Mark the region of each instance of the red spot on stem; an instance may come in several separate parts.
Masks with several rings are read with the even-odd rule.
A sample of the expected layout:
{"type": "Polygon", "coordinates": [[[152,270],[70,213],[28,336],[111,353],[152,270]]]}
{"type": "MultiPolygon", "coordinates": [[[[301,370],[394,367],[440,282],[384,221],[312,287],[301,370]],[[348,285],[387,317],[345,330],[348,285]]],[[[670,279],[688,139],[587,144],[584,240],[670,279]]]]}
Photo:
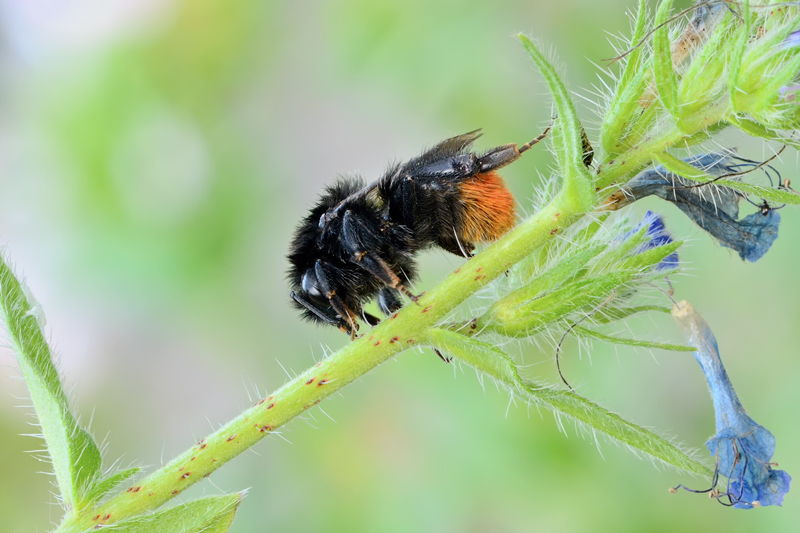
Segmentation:
{"type": "Polygon", "coordinates": [[[227,442],[230,442],[236,438],[237,434],[235,434],[231,436],[227,439],[227,442]]]}
{"type": "Polygon", "coordinates": [[[312,378],[308,380],[305,384],[308,385],[312,383],[315,379],[315,377],[312,377],[312,378]]]}

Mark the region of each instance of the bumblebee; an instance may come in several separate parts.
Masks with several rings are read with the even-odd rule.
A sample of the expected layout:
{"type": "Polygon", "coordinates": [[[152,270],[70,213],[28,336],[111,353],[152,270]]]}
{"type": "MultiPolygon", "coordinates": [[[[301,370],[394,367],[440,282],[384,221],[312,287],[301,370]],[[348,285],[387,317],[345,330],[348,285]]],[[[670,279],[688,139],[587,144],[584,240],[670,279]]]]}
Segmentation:
{"type": "Polygon", "coordinates": [[[514,198],[496,171],[513,162],[547,135],[548,127],[540,136],[519,147],[514,143],[495,147],[481,154],[472,151],[472,145],[482,134],[477,130],[445,140],[417,157],[403,163],[392,165],[380,179],[369,184],[356,177],[343,178],[325,190],[313,208],[296,229],[288,255],[291,266],[288,273],[292,301],[306,319],[335,326],[355,338],[358,328],[358,318],[374,326],[381,320],[363,310],[363,304],[377,297],[379,308],[387,317],[402,307],[401,293],[414,302],[418,299],[409,288],[416,276],[415,254],[435,246],[459,256],[470,258],[477,244],[494,241],[510,230],[517,220],[514,198]]]}

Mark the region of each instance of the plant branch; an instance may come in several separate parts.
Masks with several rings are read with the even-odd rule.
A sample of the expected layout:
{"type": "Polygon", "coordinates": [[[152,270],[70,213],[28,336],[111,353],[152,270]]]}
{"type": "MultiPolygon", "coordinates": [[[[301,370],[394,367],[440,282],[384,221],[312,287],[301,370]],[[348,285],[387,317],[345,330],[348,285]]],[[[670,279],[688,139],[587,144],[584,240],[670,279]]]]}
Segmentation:
{"type": "Polygon", "coordinates": [[[184,452],[169,463],[96,509],[67,519],[57,531],[62,532],[84,531],[104,520],[109,524],[155,509],[203,478],[300,414],[403,350],[419,343],[418,335],[432,327],[476,291],[499,276],[575,221],[581,213],[568,210],[576,203],[560,193],[551,203],[517,228],[474,257],[421,297],[417,304],[408,304],[399,312],[326,359],[307,370],[218,430],[184,452]]]}

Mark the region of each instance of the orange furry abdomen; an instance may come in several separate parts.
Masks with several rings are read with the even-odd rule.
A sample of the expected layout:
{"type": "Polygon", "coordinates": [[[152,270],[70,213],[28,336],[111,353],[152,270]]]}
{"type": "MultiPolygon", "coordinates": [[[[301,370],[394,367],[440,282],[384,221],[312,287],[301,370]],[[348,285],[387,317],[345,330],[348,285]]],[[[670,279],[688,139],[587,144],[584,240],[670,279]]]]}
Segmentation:
{"type": "Polygon", "coordinates": [[[475,175],[472,179],[467,179],[459,186],[460,194],[464,207],[460,239],[466,242],[474,243],[494,241],[509,231],[515,224],[517,220],[514,197],[506,187],[502,178],[496,172],[489,172],[475,175]]]}

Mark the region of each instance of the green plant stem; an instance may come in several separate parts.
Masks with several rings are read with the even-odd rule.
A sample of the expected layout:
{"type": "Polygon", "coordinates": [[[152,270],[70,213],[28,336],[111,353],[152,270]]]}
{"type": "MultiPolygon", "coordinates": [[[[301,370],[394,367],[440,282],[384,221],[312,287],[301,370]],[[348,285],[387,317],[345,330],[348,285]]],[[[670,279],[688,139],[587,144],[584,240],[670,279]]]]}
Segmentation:
{"type": "Polygon", "coordinates": [[[722,98],[702,111],[683,118],[681,131],[674,124],[667,127],[663,120],[660,124],[661,128],[646,138],[640,143],[620,155],[610,162],[601,166],[595,178],[595,186],[599,191],[625,182],[643,168],[652,162],[655,156],[678,144],[683,140],[692,135],[710,128],[723,121],[730,110],[730,103],[728,99],[722,98]]]}
{"type": "Polygon", "coordinates": [[[416,334],[432,327],[473,293],[505,272],[516,263],[547,242],[594,206],[583,205],[563,191],[547,206],[516,229],[458,268],[422,297],[417,304],[408,304],[399,312],[326,359],[307,370],[218,430],[181,454],[169,463],[96,509],[68,516],[58,532],[82,532],[100,523],[110,524],[155,509],[206,476],[300,414],[403,350],[418,344],[416,334]]]}

